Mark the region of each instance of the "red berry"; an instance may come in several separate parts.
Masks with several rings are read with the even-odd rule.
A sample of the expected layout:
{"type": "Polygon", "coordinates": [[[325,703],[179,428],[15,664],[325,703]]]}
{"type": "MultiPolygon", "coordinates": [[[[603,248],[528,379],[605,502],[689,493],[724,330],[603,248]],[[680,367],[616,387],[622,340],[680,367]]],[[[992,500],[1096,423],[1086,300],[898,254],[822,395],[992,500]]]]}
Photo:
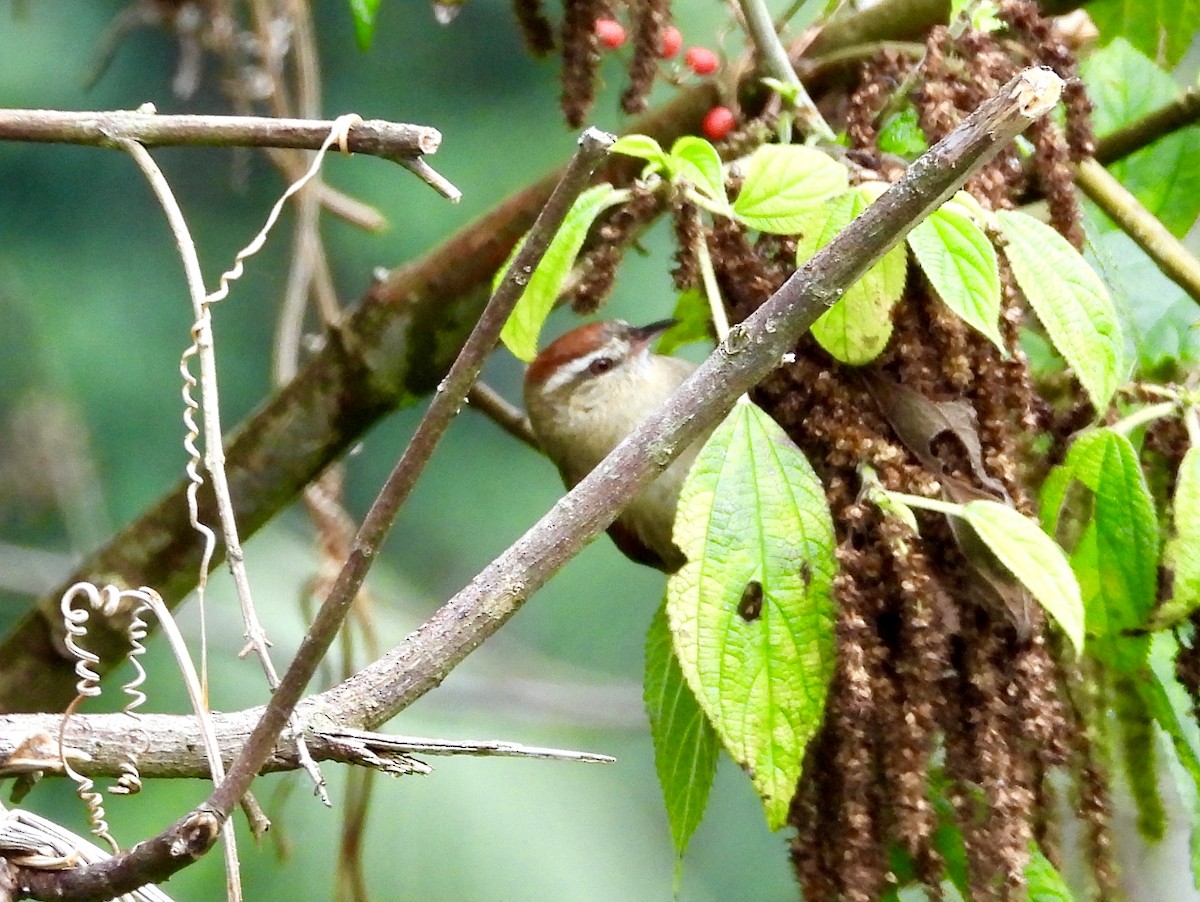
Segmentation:
{"type": "Polygon", "coordinates": [[[710,75],[719,68],[719,59],[715,53],[707,48],[701,47],[692,47],[687,50],[685,57],[685,65],[698,75],[710,75]]]}
{"type": "Polygon", "coordinates": [[[618,22],[611,19],[596,19],[594,26],[594,30],[601,44],[610,49],[616,49],[622,46],[626,39],[625,28],[618,22]]]}
{"type": "Polygon", "coordinates": [[[682,35],[679,29],[674,26],[666,26],[660,31],[659,40],[659,57],[663,59],[671,59],[678,53],[682,45],[682,35]]]}
{"type": "Polygon", "coordinates": [[[709,110],[702,120],[702,131],[709,140],[716,141],[724,139],[733,131],[736,120],[732,110],[724,106],[716,106],[709,110]]]}

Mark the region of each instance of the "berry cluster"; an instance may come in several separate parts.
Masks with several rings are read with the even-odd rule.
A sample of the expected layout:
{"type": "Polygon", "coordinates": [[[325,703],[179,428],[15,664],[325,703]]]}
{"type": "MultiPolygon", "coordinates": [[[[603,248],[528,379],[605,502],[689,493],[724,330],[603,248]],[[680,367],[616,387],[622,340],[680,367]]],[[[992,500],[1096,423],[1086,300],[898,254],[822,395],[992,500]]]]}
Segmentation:
{"type": "MultiPolygon", "coordinates": [[[[717,106],[708,111],[702,122],[702,131],[709,140],[719,141],[731,134],[736,124],[736,116],[728,106],[717,106]]],[[[702,46],[693,46],[688,48],[684,56],[683,65],[694,74],[702,77],[712,75],[720,69],[720,58],[713,50],[702,46]]],[[[595,36],[601,46],[610,51],[618,50],[627,42],[626,28],[617,20],[610,18],[596,18],[594,25],[595,36]]],[[[672,25],[665,25],[658,32],[657,54],[660,59],[669,60],[676,57],[683,45],[683,36],[679,29],[672,25]]]]}

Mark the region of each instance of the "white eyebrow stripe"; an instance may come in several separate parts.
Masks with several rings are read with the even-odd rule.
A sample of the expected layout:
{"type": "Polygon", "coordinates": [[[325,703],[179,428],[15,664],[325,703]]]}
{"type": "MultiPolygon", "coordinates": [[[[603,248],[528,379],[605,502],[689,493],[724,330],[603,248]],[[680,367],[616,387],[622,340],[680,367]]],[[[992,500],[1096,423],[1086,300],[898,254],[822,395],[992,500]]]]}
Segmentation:
{"type": "Polygon", "coordinates": [[[621,339],[615,339],[590,353],[561,365],[543,384],[543,393],[548,394],[552,393],[575,380],[586,371],[595,360],[606,357],[616,360],[628,352],[628,343],[621,339]]]}

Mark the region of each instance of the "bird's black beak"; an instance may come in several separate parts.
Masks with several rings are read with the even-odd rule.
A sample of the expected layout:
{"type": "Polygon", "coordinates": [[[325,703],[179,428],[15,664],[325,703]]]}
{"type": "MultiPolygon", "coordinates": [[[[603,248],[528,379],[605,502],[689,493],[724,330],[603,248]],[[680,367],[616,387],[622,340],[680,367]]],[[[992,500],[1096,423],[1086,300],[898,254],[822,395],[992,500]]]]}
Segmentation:
{"type": "Polygon", "coordinates": [[[641,327],[630,327],[629,333],[632,345],[636,350],[645,347],[678,322],[674,319],[665,319],[641,327]]]}

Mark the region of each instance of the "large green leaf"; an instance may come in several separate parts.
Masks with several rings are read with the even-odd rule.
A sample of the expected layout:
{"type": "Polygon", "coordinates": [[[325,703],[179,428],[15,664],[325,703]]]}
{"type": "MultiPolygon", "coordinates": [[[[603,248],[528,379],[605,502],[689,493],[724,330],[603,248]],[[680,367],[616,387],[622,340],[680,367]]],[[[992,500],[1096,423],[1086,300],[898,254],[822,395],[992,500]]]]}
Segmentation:
{"type": "Polygon", "coordinates": [[[763,801],[771,828],[782,827],[800,773],[805,746],[821,723],[825,698],[834,663],[834,611],[830,591],[835,568],[833,527],[821,485],[805,458],[771,418],[744,398],[721,424],[699,454],[680,496],[674,539],[689,561],[668,582],[667,611],[676,651],[684,676],[732,757],[748,772],[763,801]]]}
{"type": "Polygon", "coordinates": [[[685,681],[674,652],[664,603],[654,617],[647,637],[644,694],[655,753],[655,764],[667,812],[677,858],[682,858],[692,835],[702,819],[713,781],[720,747],[715,732],[685,681]]]}
{"type": "Polygon", "coordinates": [[[1005,253],[1018,283],[1056,348],[1072,367],[1096,409],[1105,412],[1123,374],[1123,341],[1116,311],[1101,279],[1066,240],[1050,226],[1022,213],[1001,210],[997,217],[1007,243],[1005,253]]]}
{"type": "Polygon", "coordinates": [[[962,507],[962,516],[1005,568],[1016,577],[1059,625],[1078,651],[1082,651],[1084,640],[1084,611],[1080,588],[1066,556],[1060,547],[1034,522],[1007,505],[990,501],[972,501],[962,507]]]}
{"type": "MultiPolygon", "coordinates": [[[[1193,126],[1169,134],[1109,167],[1111,172],[1156,216],[1177,236],[1183,236],[1195,221],[1200,209],[1200,126],[1193,126]]],[[[1094,105],[1093,122],[1098,135],[1107,134],[1174,101],[1180,89],[1173,78],[1124,40],[1117,39],[1104,49],[1088,57],[1082,68],[1082,74],[1094,105]]],[[[1184,7],[1197,1],[1164,0],[1171,6],[1184,7]]],[[[1146,4],[1133,3],[1130,9],[1139,9],[1146,4]]]]}
{"type": "Polygon", "coordinates": [[[1159,610],[1155,611],[1152,626],[1157,629],[1172,626],[1182,621],[1200,607],[1200,448],[1192,447],[1185,454],[1178,471],[1173,503],[1172,523],[1173,529],[1164,552],[1164,564],[1172,573],[1172,594],[1159,610]]]}
{"type": "MultiPolygon", "coordinates": [[[[1097,483],[1093,488],[1099,571],[1108,635],[1118,642],[1126,633],[1143,625],[1156,601],[1159,533],[1155,508],[1136,453],[1126,436],[1103,429],[1108,436],[1097,483]]],[[[1142,658],[1140,652],[1131,656],[1130,665],[1142,658]]]]}
{"type": "Polygon", "coordinates": [[[1142,665],[1148,645],[1144,637],[1137,635],[1156,600],[1159,545],[1158,517],[1135,450],[1126,435],[1107,429],[1095,429],[1076,438],[1063,464],[1048,477],[1042,491],[1042,518],[1049,532],[1057,532],[1059,516],[1072,481],[1078,481],[1091,492],[1094,498],[1086,529],[1072,556],[1072,564],[1083,592],[1088,632],[1100,638],[1095,651],[1108,662],[1130,673],[1142,665]]]}
{"type": "Polygon", "coordinates": [[[1112,41],[1129,42],[1144,54],[1158,59],[1171,68],[1183,58],[1200,26],[1200,0],[1092,0],[1087,7],[1088,14],[1099,30],[1101,41],[1105,43],[1112,41]]]}
{"type": "Polygon", "coordinates": [[[820,151],[805,146],[790,145],[765,145],[745,159],[743,184],[733,206],[734,215],[747,226],[758,231],[781,234],[796,234],[803,229],[803,216],[826,199],[845,191],[848,185],[847,169],[820,151]]]}
{"type": "MultiPolygon", "coordinates": [[[[814,337],[834,358],[851,365],[865,364],[876,358],[885,348],[892,332],[891,310],[903,295],[908,261],[903,246],[898,246],[887,253],[843,294],[840,299],[814,323],[811,330],[814,337]]],[[[804,217],[803,233],[797,244],[797,264],[801,265],[813,256],[864,210],[881,192],[882,186],[877,183],[865,183],[830,200],[804,217]]]]}
{"type": "Polygon", "coordinates": [[[952,204],[946,204],[913,229],[907,239],[917,261],[943,302],[970,326],[989,339],[1006,355],[1007,349],[998,328],[1001,299],[1001,290],[997,257],[994,247],[984,232],[965,211],[952,204]]]}
{"type": "MultiPolygon", "coordinates": [[[[629,192],[617,190],[607,183],[602,183],[586,190],[578,197],[545,252],[539,265],[529,277],[526,287],[501,332],[501,340],[516,357],[527,362],[536,357],[538,336],[568,276],[591,225],[603,211],[627,198],[629,192]]],[[[523,239],[514,251],[509,263],[524,245],[523,239]]],[[[507,263],[497,275],[497,283],[508,267],[507,263]]]]}

